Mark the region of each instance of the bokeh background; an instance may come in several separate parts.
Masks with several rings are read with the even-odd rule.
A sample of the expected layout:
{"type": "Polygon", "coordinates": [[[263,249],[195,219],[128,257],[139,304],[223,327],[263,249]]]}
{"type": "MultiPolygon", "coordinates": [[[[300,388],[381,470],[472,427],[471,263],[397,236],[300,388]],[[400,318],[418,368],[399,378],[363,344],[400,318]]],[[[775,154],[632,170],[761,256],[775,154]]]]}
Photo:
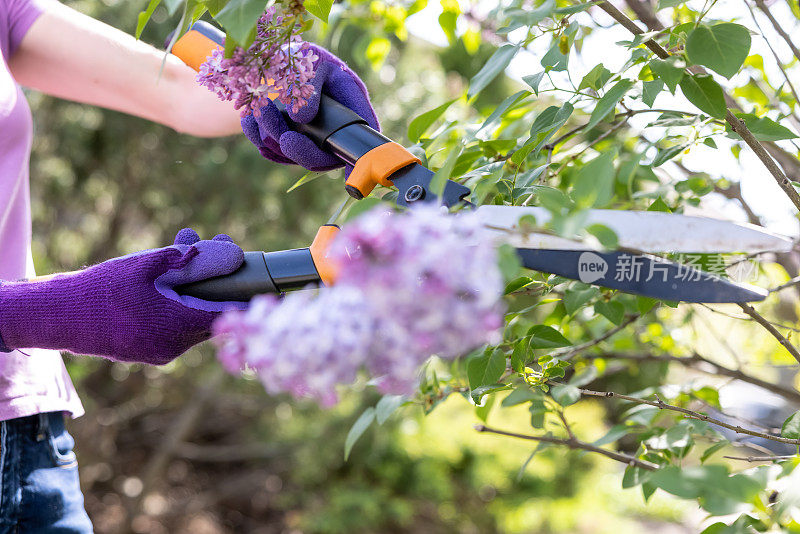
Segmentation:
{"type": "MultiPolygon", "coordinates": [[[[579,533],[694,532],[699,521],[686,503],[657,494],[646,508],[639,491],[620,489],[621,466],[577,452],[552,449],[542,451],[530,465],[523,466],[531,445],[477,434],[471,427],[477,420],[467,400],[455,395],[426,418],[418,408],[406,408],[361,438],[347,462],[342,456],[347,432],[364,407],[374,405],[378,397],[366,386],[349,392],[334,410],[322,410],[312,403],[267,396],[256,380],[229,376],[220,369],[210,345],[202,345],[165,367],[118,364],[88,357],[66,356],[67,365],[88,413],[68,425],[76,440],[87,509],[98,533],[365,533],[369,532],[466,533],[518,532],[579,533]]],[[[36,129],[31,168],[34,222],[34,257],[39,274],[67,270],[130,252],[169,243],[177,230],[190,225],[205,237],[226,231],[245,249],[273,250],[306,245],[345,196],[339,171],[286,193],[304,172],[268,163],[242,136],[224,139],[195,139],[136,118],[29,93],[36,129]]],[[[487,44],[467,53],[462,41],[438,48],[416,38],[393,40],[389,59],[382,63],[381,41],[374,39],[369,26],[355,17],[335,23],[319,41],[352,64],[369,86],[385,132],[402,141],[410,118],[462,93],[468,81],[494,50],[487,44]]],[[[66,0],[65,4],[131,33],[143,3],[123,0],[66,0]]],[[[569,412],[586,436],[602,436],[616,416],[612,407],[587,401],[569,412]]],[[[631,391],[662,378],[668,370],[655,362],[611,376],[608,388],[631,391]]],[[[142,37],[157,46],[175,24],[160,7],[142,37]]],[[[501,77],[482,96],[490,106],[516,90],[514,81],[501,77]]],[[[498,426],[526,425],[527,409],[502,411],[498,426]]],[[[364,18],[384,15],[362,2],[364,18]]],[[[668,333],[652,331],[651,338],[668,340],[668,333]]]]}

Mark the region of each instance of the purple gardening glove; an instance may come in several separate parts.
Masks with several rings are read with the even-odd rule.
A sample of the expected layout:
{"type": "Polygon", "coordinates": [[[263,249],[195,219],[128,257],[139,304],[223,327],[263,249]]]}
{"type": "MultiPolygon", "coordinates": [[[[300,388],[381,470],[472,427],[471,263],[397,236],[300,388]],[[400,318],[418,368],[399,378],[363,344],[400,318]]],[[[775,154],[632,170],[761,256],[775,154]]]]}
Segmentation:
{"type": "Polygon", "coordinates": [[[48,279],[5,283],[0,284],[0,347],[7,351],[16,348],[44,348],[66,350],[74,353],[98,355],[119,361],[164,364],[174,359],[194,345],[208,338],[212,321],[225,309],[246,307],[245,303],[210,302],[187,296],[180,296],[173,290],[175,286],[233,272],[243,263],[243,252],[227,235],[221,234],[210,240],[201,240],[195,231],[186,227],[178,233],[172,246],[148,250],[110,260],[73,273],[60,274],[48,279]]]}
{"type": "MultiPolygon", "coordinates": [[[[307,136],[289,129],[285,120],[275,105],[271,103],[261,108],[259,117],[249,114],[241,120],[243,130],[248,139],[259,148],[260,153],[267,159],[283,164],[297,164],[311,171],[325,171],[340,167],[344,164],[336,157],[323,151],[307,136]]],[[[287,108],[290,118],[299,123],[309,123],[316,115],[319,108],[321,93],[325,93],[340,103],[354,111],[360,116],[373,128],[380,131],[380,127],[375,113],[370,103],[367,89],[359,77],[341,60],[325,49],[312,44],[311,48],[320,59],[315,64],[315,75],[311,82],[314,87],[314,92],[305,105],[295,113],[287,108]]],[[[352,167],[348,165],[345,173],[349,175],[352,167]]]]}

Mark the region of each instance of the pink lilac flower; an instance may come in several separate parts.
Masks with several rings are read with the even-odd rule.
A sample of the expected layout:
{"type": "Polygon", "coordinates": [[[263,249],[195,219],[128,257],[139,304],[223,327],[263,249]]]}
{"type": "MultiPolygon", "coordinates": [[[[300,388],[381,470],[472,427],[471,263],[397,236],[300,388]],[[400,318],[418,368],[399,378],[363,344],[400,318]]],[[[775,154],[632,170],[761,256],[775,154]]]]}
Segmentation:
{"type": "Polygon", "coordinates": [[[332,254],[342,273],[333,288],[292,293],[280,300],[274,297],[258,297],[247,311],[225,313],[215,324],[221,362],[230,372],[248,367],[256,370],[269,393],[288,392],[297,397],[313,397],[326,406],[336,402],[336,385],[352,383],[361,369],[366,370],[381,393],[410,394],[417,385],[420,366],[432,355],[451,359],[483,344],[497,342],[503,322],[501,299],[503,285],[492,240],[472,214],[450,216],[428,206],[402,214],[376,210],[347,225],[333,245],[332,254]]]}
{"type": "Polygon", "coordinates": [[[225,58],[223,50],[215,50],[206,62],[201,65],[197,78],[198,82],[213,92],[222,100],[232,100],[236,109],[241,109],[242,117],[252,112],[258,116],[261,108],[269,103],[268,93],[276,94],[279,101],[297,111],[306,104],[314,89],[310,82],[315,74],[315,64],[319,58],[310,44],[301,40],[299,36],[299,23],[279,13],[274,6],[270,6],[258,20],[256,39],[247,50],[236,46],[231,58],[225,58]]]}

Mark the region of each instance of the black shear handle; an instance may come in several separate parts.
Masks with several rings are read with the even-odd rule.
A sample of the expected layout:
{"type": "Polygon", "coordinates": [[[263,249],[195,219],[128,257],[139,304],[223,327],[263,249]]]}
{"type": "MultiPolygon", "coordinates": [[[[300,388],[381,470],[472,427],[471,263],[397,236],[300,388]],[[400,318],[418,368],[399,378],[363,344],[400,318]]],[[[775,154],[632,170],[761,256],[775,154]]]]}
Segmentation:
{"type": "Polygon", "coordinates": [[[256,251],[246,252],[242,266],[231,274],[207,279],[178,286],[174,290],[179,294],[215,302],[238,301],[247,302],[254,296],[260,294],[278,294],[320,284],[321,279],[308,248],[273,252],[256,251]]]}

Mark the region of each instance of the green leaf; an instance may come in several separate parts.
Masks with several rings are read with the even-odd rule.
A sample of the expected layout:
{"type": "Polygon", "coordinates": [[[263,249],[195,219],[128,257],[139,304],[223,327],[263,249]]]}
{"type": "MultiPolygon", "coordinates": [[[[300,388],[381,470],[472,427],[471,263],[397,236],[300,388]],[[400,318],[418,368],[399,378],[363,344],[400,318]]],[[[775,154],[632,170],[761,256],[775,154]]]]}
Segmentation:
{"type": "Polygon", "coordinates": [[[654,168],[665,163],[679,154],[691,144],[687,143],[661,149],[659,150],[650,166],[654,168]]]}
{"type": "Polygon", "coordinates": [[[548,410],[542,399],[534,399],[529,406],[529,412],[531,415],[531,426],[534,428],[543,428],[544,424],[544,418],[548,410]]]}
{"type": "Polygon", "coordinates": [[[526,337],[515,341],[514,348],[510,357],[510,361],[512,370],[519,373],[523,372],[528,360],[528,355],[529,351],[528,347],[529,341],[526,337]]]}
{"type": "Polygon", "coordinates": [[[234,40],[241,44],[246,44],[251,32],[255,27],[258,19],[265,9],[266,3],[264,0],[232,0],[214,17],[234,40]]]}
{"type": "Polygon", "coordinates": [[[318,178],[329,174],[329,172],[322,172],[308,171],[299,179],[290,186],[286,191],[286,194],[318,178]]]}
{"type": "Polygon", "coordinates": [[[800,412],[796,412],[784,421],[781,430],[781,436],[790,439],[800,439],[800,412]]]}
{"type": "Polygon", "coordinates": [[[434,194],[440,197],[445,187],[447,180],[451,177],[457,161],[462,152],[463,146],[460,145],[452,148],[444,164],[434,174],[429,185],[429,190],[434,194]]]}
{"type": "Polygon", "coordinates": [[[674,7],[684,4],[686,0],[659,0],[658,5],[658,10],[674,7]]]}
{"type": "Polygon", "coordinates": [[[527,276],[521,276],[509,282],[506,286],[504,290],[504,296],[514,292],[526,287],[534,282],[534,280],[527,276]]]}
{"type": "MultiPolygon", "coordinates": [[[[530,131],[531,139],[531,146],[528,152],[532,150],[539,151],[550,139],[566,122],[574,110],[573,105],[566,101],[561,107],[551,106],[542,111],[535,119],[530,131]]],[[[511,161],[521,162],[513,157],[511,161]]],[[[517,153],[523,153],[525,150],[518,150],[517,153]]]]}
{"type": "Polygon", "coordinates": [[[620,325],[624,317],[625,309],[624,305],[622,303],[615,301],[604,301],[595,302],[594,307],[596,312],[605,317],[611,322],[616,325],[620,325]]]}
{"type": "Polygon", "coordinates": [[[451,0],[441,0],[442,12],[438,17],[438,21],[441,28],[446,35],[450,44],[454,43],[456,39],[456,28],[459,14],[461,10],[458,2],[451,0]]]}
{"type": "Polygon", "coordinates": [[[537,399],[541,399],[542,395],[537,391],[535,391],[526,386],[522,386],[513,390],[510,394],[505,397],[501,403],[501,407],[509,407],[514,406],[537,399]]]}
{"type": "Polygon", "coordinates": [[[543,71],[533,75],[525,76],[522,78],[525,83],[529,85],[538,97],[538,87],[545,75],[545,71],[543,71]]]}
{"type": "Polygon", "coordinates": [[[333,0],[305,0],[304,5],[307,11],[322,21],[328,23],[330,12],[332,8],[333,0]]]}
{"type": "Polygon", "coordinates": [[[700,462],[703,463],[711,457],[715,453],[729,445],[731,443],[727,441],[721,441],[707,448],[702,454],[700,458],[700,462]]]}
{"type": "Polygon", "coordinates": [[[656,59],[651,60],[648,64],[653,74],[664,82],[673,95],[677,87],[685,75],[685,70],[681,67],[676,65],[678,59],[671,58],[667,60],[656,59]]]}
{"type": "Polygon", "coordinates": [[[703,144],[710,147],[714,149],[718,148],[716,143],[713,138],[708,137],[710,138],[706,138],[703,142],[703,144]]]}
{"type": "Polygon", "coordinates": [[[629,434],[631,430],[630,428],[624,425],[614,425],[605,435],[594,442],[592,444],[596,446],[601,446],[609,444],[617,441],[621,438],[629,434]]]}
{"type": "Polygon", "coordinates": [[[157,6],[160,4],[161,0],[150,0],[150,1],[146,9],[138,14],[137,20],[137,24],[135,34],[136,39],[139,39],[147,23],[150,19],[157,6]]]}
{"type": "MultiPolygon", "coordinates": [[[[761,141],[774,141],[797,138],[799,136],[789,129],[775,122],[767,117],[759,117],[754,114],[736,113],[737,117],[745,122],[746,126],[757,139],[761,141]]],[[[726,130],[730,127],[726,125],[726,130]]]]}
{"type": "Polygon", "coordinates": [[[611,150],[603,153],[580,168],[575,176],[573,189],[571,195],[577,206],[582,208],[599,207],[608,204],[613,196],[613,187],[615,178],[614,161],[617,155],[616,151],[611,150]]]}
{"type": "Polygon", "coordinates": [[[483,131],[484,129],[494,127],[494,126],[508,109],[524,98],[531,95],[529,91],[522,90],[508,97],[496,108],[495,108],[476,133],[483,131]]]}
{"type": "Polygon", "coordinates": [[[643,82],[643,101],[647,106],[652,108],[657,95],[663,90],[664,82],[662,79],[655,79],[653,80],[643,82]]]}
{"type": "Polygon", "coordinates": [[[722,88],[713,79],[710,75],[697,75],[693,74],[684,76],[679,85],[685,97],[693,104],[702,111],[716,118],[722,119],[726,116],[727,109],[722,88]]]}
{"type": "Polygon", "coordinates": [[[588,131],[600,122],[604,118],[615,109],[617,104],[634,84],[632,80],[622,79],[609,89],[598,102],[595,107],[585,128],[588,131]]]}
{"type": "Polygon", "coordinates": [[[606,69],[602,63],[597,65],[583,77],[578,88],[579,91],[586,88],[591,88],[596,91],[603,87],[607,81],[611,78],[612,74],[608,69],[606,69]]]}
{"type": "Polygon", "coordinates": [[[709,473],[698,470],[713,467],[720,473],[715,477],[718,481],[721,474],[727,475],[727,469],[723,466],[708,466],[679,468],[675,466],[667,466],[657,471],[653,472],[650,478],[650,482],[667,492],[685,499],[691,499],[699,497],[701,493],[697,486],[698,480],[708,480],[709,473]]]}
{"type": "Polygon", "coordinates": [[[495,79],[509,64],[519,50],[520,45],[505,44],[498,49],[475,76],[471,80],[467,98],[471,98],[476,95],[495,79]]]}
{"type": "Polygon", "coordinates": [[[559,41],[555,39],[554,40],[550,48],[542,58],[540,62],[545,69],[545,71],[566,71],[570,54],[562,53],[559,41]]]}
{"type": "Polygon", "coordinates": [[[452,104],[457,99],[453,99],[433,109],[423,113],[414,118],[410,123],[408,127],[408,138],[411,143],[417,143],[421,137],[452,104]]]}
{"type": "MultiPolygon", "coordinates": [[[[494,404],[495,400],[495,396],[491,396],[486,398],[482,405],[478,405],[475,409],[475,413],[478,418],[485,423],[492,408],[494,404]]],[[[475,399],[475,396],[472,397],[475,399]]]]}
{"type": "Polygon", "coordinates": [[[214,17],[224,8],[227,3],[227,0],[201,0],[202,4],[206,7],[209,13],[214,17]]]}
{"type": "Polygon", "coordinates": [[[533,26],[538,24],[538,23],[551,16],[556,9],[556,4],[554,0],[545,0],[540,6],[533,8],[528,8],[524,10],[524,24],[528,26],[533,26]]]}
{"type": "Polygon", "coordinates": [[[170,16],[174,15],[178,10],[181,7],[186,3],[186,0],[163,0],[167,8],[168,12],[170,16]]]}
{"type": "Polygon", "coordinates": [[[689,34],[686,44],[686,51],[688,58],[692,63],[705,66],[729,79],[737,73],[742,66],[749,53],[751,42],[749,31],[743,26],[733,23],[721,23],[710,27],[702,24],[698,26],[689,34]]]}
{"type": "Polygon", "coordinates": [[[669,206],[665,202],[659,195],[648,208],[647,211],[657,211],[661,212],[672,213],[672,211],[669,206]]]}
{"type": "Polygon", "coordinates": [[[530,347],[533,349],[544,349],[565,347],[573,344],[559,332],[550,326],[542,325],[535,325],[529,329],[527,333],[530,337],[530,347]]]}
{"type": "Polygon", "coordinates": [[[636,300],[637,310],[640,315],[643,315],[650,311],[657,303],[658,301],[655,299],[647,297],[637,297],[636,300]]]}
{"type": "Polygon", "coordinates": [[[502,244],[498,249],[498,263],[501,273],[506,281],[514,279],[519,275],[521,267],[521,261],[517,253],[515,248],[507,244],[502,244]]]}
{"type": "Polygon", "coordinates": [[[568,315],[572,315],[593,298],[599,294],[599,289],[592,287],[583,287],[576,289],[570,289],[566,290],[563,300],[566,311],[568,315]]]}
{"type": "Polygon", "coordinates": [[[506,357],[502,349],[496,349],[486,351],[481,355],[470,360],[467,368],[467,372],[470,388],[474,390],[482,386],[496,384],[504,373],[506,368],[506,357]]]}
{"type": "Polygon", "coordinates": [[[603,247],[610,250],[618,248],[619,243],[617,235],[612,229],[605,225],[597,223],[586,226],[586,231],[597,239],[603,247]]]}
{"type": "Polygon", "coordinates": [[[650,479],[651,471],[646,470],[635,466],[628,466],[625,471],[623,476],[622,487],[625,489],[637,486],[646,482],[650,479]]]}
{"type": "Polygon", "coordinates": [[[552,388],[550,393],[553,399],[560,405],[565,407],[573,404],[579,400],[581,396],[579,389],[575,386],[567,384],[561,384],[552,388]]]}
{"type": "Polygon", "coordinates": [[[347,460],[352,449],[352,448],[361,435],[365,432],[375,419],[376,415],[376,411],[374,407],[368,407],[361,415],[352,426],[346,438],[344,449],[344,459],[347,460]]]}
{"type": "Polygon", "coordinates": [[[384,395],[375,407],[375,413],[378,424],[381,425],[388,419],[405,400],[405,397],[401,395],[384,395]]]}

